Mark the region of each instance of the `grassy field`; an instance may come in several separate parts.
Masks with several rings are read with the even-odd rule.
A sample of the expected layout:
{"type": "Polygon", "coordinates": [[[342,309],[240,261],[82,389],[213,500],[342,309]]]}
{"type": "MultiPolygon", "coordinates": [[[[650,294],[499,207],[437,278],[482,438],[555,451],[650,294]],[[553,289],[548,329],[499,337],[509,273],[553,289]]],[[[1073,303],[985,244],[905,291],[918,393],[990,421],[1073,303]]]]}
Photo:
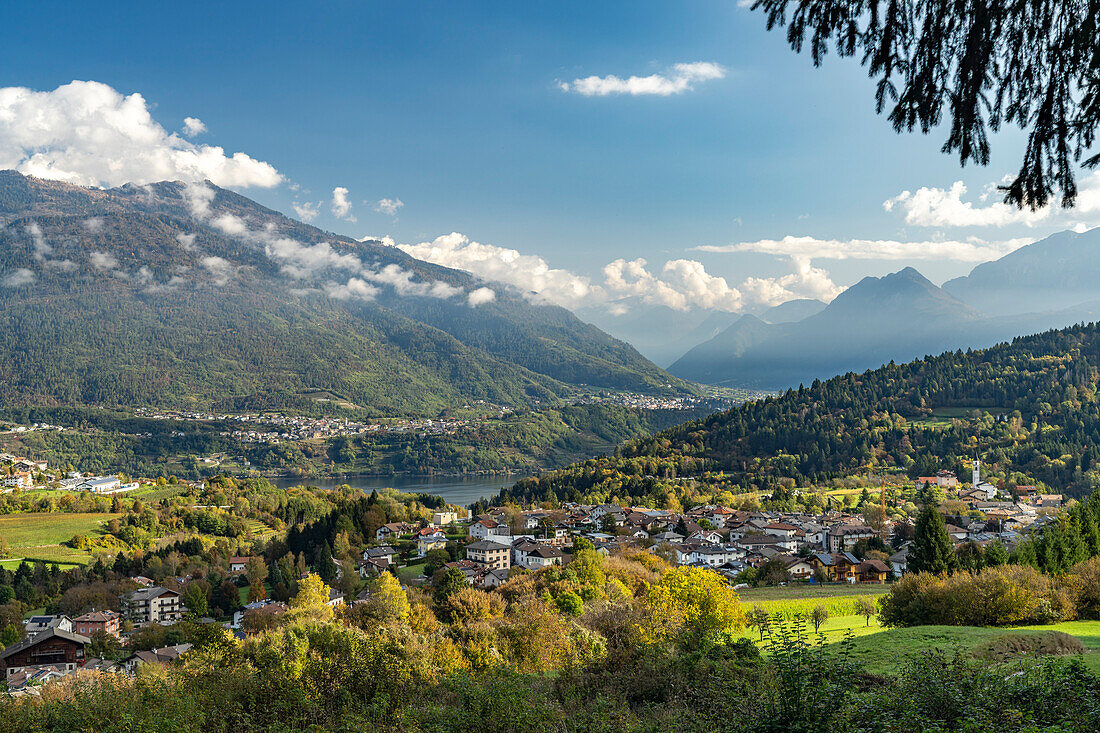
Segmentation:
{"type": "Polygon", "coordinates": [[[1044,631],[1062,631],[1078,638],[1088,650],[1083,656],[1087,666],[1100,672],[1100,621],[1075,621],[1046,626],[1023,627],[1018,629],[944,626],[925,626],[897,629],[878,629],[878,633],[860,635],[852,641],[854,658],[863,664],[868,672],[875,674],[895,673],[904,659],[934,649],[950,652],[959,651],[970,654],[978,645],[1007,634],[1037,634],[1044,631]]]}
{"type": "Polygon", "coordinates": [[[878,597],[889,591],[889,586],[873,584],[850,584],[818,585],[814,584],[745,589],[738,591],[742,604],[751,608],[761,607],[769,614],[785,618],[790,618],[797,614],[809,615],[815,607],[822,606],[834,617],[848,616],[856,614],[858,599],[862,596],[878,597]]]}
{"type": "MultiPolygon", "coordinates": [[[[996,628],[941,626],[924,626],[898,629],[882,627],[874,616],[869,619],[854,613],[854,604],[860,596],[871,595],[877,597],[889,591],[889,586],[875,585],[793,585],[782,587],[752,588],[738,591],[746,613],[759,604],[772,615],[788,618],[796,613],[808,613],[818,604],[830,610],[830,618],[819,628],[827,644],[837,644],[847,635],[852,636],[852,655],[869,673],[883,675],[895,674],[906,659],[936,649],[951,653],[957,650],[969,655],[978,647],[1002,636],[1016,634],[1028,635],[1051,631],[1064,632],[1079,639],[1088,651],[1082,656],[1087,666],[1100,673],[1100,621],[1074,621],[1051,625],[1014,628],[996,628]]],[[[745,628],[741,634],[760,644],[760,630],[755,628],[745,628]]]]}
{"type": "Polygon", "coordinates": [[[421,563],[411,565],[398,569],[398,576],[402,584],[409,584],[422,573],[426,563],[421,563]]]}
{"type": "Polygon", "coordinates": [[[91,560],[88,553],[66,547],[61,544],[77,534],[99,535],[108,521],[121,515],[106,513],[72,514],[68,513],[27,513],[0,516],[0,536],[5,540],[13,557],[30,557],[48,560],[83,564],[91,560]]]}

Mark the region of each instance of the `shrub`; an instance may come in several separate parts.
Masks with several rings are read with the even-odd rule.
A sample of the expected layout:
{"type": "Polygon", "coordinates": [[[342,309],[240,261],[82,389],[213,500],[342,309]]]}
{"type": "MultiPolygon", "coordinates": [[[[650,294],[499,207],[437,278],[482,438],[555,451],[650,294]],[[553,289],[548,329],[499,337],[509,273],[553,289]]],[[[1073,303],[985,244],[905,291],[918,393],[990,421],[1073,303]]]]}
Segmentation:
{"type": "Polygon", "coordinates": [[[1049,577],[1030,567],[1010,565],[986,569],[974,574],[962,572],[951,575],[935,575],[928,573],[909,574],[900,579],[883,598],[880,616],[882,623],[889,626],[944,625],[1003,626],[1051,623],[1076,618],[1075,594],[1073,587],[1062,580],[1049,577]]]}

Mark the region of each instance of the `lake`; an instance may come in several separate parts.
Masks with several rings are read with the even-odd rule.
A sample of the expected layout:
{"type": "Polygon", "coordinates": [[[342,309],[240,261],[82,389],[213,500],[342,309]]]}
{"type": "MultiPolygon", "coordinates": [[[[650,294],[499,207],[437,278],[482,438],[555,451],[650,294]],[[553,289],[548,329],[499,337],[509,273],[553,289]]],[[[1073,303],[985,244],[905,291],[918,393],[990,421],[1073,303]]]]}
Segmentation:
{"type": "Polygon", "coordinates": [[[389,488],[408,493],[427,493],[440,496],[449,503],[466,507],[481,498],[491,498],[502,488],[514,484],[522,475],[456,476],[374,476],[297,479],[290,478],[270,479],[274,485],[281,488],[303,485],[310,485],[322,488],[332,488],[344,484],[367,491],[389,488]]]}

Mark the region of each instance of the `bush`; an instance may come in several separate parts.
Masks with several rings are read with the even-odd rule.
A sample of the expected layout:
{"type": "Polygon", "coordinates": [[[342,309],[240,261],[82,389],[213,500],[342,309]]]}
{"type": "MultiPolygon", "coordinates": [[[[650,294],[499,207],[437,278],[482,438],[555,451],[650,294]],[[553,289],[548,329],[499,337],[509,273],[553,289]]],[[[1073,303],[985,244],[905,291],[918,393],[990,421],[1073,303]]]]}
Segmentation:
{"type": "Polygon", "coordinates": [[[1011,565],[985,569],[975,574],[962,572],[951,575],[935,575],[928,573],[908,574],[894,584],[889,593],[883,597],[880,615],[881,623],[890,626],[944,625],[1001,626],[1053,623],[1077,617],[1074,585],[1045,575],[1032,567],[1011,565]]]}

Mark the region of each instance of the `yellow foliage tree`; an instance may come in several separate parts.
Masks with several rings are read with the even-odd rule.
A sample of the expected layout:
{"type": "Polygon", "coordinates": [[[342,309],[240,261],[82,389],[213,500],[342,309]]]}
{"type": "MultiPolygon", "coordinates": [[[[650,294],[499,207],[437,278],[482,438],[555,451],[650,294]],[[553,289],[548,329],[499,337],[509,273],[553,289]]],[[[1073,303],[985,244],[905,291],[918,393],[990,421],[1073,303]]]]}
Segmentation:
{"type": "Polygon", "coordinates": [[[383,572],[378,578],[371,598],[380,619],[384,622],[395,622],[404,623],[408,621],[410,610],[410,605],[405,592],[397,578],[388,572],[383,572]]]}
{"type": "Polygon", "coordinates": [[[746,620],[738,595],[718,574],[709,569],[680,567],[666,572],[659,581],[648,588],[644,597],[653,621],[638,630],[645,643],[657,644],[677,640],[686,647],[694,648],[724,632],[734,632],[744,627],[746,620]]]}
{"type": "Polygon", "coordinates": [[[299,582],[299,593],[290,600],[290,612],[295,620],[299,619],[328,620],[333,617],[333,608],[328,605],[330,589],[317,574],[311,573],[299,582]]]}

